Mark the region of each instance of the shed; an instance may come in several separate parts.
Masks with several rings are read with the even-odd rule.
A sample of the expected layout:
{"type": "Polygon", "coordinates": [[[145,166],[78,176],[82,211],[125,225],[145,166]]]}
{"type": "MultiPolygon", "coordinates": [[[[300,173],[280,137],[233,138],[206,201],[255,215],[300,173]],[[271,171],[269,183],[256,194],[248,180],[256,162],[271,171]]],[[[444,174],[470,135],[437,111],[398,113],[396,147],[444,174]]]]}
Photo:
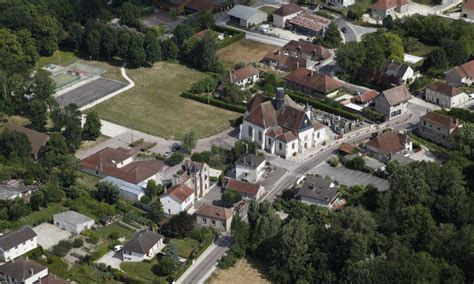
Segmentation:
{"type": "Polygon", "coordinates": [[[249,27],[253,25],[258,25],[263,22],[267,21],[267,14],[257,9],[246,6],[240,5],[236,5],[230,10],[229,10],[228,14],[230,18],[230,22],[236,25],[245,27],[249,27]]]}
{"type": "Polygon", "coordinates": [[[94,224],[94,220],[86,216],[74,211],[68,211],[53,215],[54,224],[58,227],[62,229],[70,232],[74,234],[79,234],[83,231],[91,229],[94,224]]]}

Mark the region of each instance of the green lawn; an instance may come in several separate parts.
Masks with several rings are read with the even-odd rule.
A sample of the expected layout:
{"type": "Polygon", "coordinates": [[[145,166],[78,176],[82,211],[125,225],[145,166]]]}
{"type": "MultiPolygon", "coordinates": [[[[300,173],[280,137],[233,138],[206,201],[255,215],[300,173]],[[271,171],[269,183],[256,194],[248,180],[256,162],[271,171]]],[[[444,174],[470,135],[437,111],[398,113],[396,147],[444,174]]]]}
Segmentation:
{"type": "Polygon", "coordinates": [[[72,63],[78,59],[75,53],[71,51],[63,51],[57,50],[50,56],[44,56],[40,57],[37,64],[38,64],[38,68],[42,68],[48,64],[52,64],[64,66],[68,65],[72,63]]]}
{"type": "Polygon", "coordinates": [[[94,188],[97,183],[101,180],[101,178],[79,171],[77,174],[77,178],[76,180],[78,184],[82,185],[87,188],[90,189],[94,188]]]}
{"type": "Polygon", "coordinates": [[[168,139],[179,139],[187,132],[194,130],[198,138],[207,137],[222,131],[230,126],[230,120],[237,118],[240,114],[218,108],[180,97],[181,93],[189,89],[192,83],[204,78],[205,74],[181,65],[165,62],[156,63],[152,68],[134,69],[128,69],[127,73],[131,79],[135,81],[136,86],[129,91],[119,95],[96,106],[90,111],[97,111],[103,119],[128,127],[132,127],[140,131],[168,139]]]}
{"type": "Polygon", "coordinates": [[[51,217],[51,219],[53,215],[61,212],[64,211],[64,207],[60,204],[51,204],[46,208],[42,209],[39,211],[35,211],[29,215],[25,217],[20,220],[21,225],[30,225],[32,226],[51,217]]]}
{"type": "Polygon", "coordinates": [[[259,10],[264,12],[268,14],[268,15],[272,15],[277,9],[277,8],[269,6],[265,6],[258,8],[259,10]]]}
{"type": "Polygon", "coordinates": [[[186,258],[190,258],[189,257],[194,249],[199,243],[198,241],[193,239],[187,238],[183,239],[175,239],[171,240],[171,243],[175,246],[178,253],[180,257],[186,258]]]}
{"type": "Polygon", "coordinates": [[[423,57],[426,57],[434,48],[434,46],[424,45],[426,44],[420,43],[418,46],[418,48],[416,50],[408,52],[409,51],[405,52],[412,55],[423,57]]]}
{"type": "Polygon", "coordinates": [[[115,223],[108,226],[104,227],[101,228],[96,231],[97,233],[101,238],[106,239],[114,232],[118,232],[118,233],[120,237],[124,237],[128,240],[129,239],[133,236],[134,232],[131,230],[119,224],[115,223]]]}
{"type": "Polygon", "coordinates": [[[123,262],[120,266],[122,270],[128,274],[133,277],[149,283],[153,282],[154,283],[159,280],[164,281],[165,278],[157,276],[154,272],[155,267],[158,263],[156,259],[154,259],[150,262],[123,262]]]}

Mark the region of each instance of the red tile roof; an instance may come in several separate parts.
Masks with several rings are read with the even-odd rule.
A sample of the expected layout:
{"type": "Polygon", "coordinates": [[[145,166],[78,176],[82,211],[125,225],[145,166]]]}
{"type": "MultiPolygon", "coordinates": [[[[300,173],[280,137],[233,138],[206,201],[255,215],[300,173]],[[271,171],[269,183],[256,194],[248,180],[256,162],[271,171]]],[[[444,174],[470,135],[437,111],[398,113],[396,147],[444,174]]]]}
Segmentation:
{"type": "Polygon", "coordinates": [[[280,49],[281,51],[286,52],[293,56],[294,54],[298,55],[302,54],[314,56],[318,57],[318,58],[323,60],[328,59],[331,55],[331,53],[327,49],[320,45],[315,44],[303,41],[300,41],[292,40],[289,42],[280,49]]]}
{"type": "Polygon", "coordinates": [[[466,9],[474,10],[474,0],[468,0],[465,4],[464,2],[463,8],[466,9]]]}
{"type": "Polygon", "coordinates": [[[359,103],[361,104],[366,103],[372,100],[380,94],[378,92],[374,90],[370,90],[362,94],[355,96],[351,98],[351,101],[355,103],[359,103]]]}
{"type": "Polygon", "coordinates": [[[273,62],[270,64],[276,64],[285,66],[287,71],[294,71],[300,68],[301,67],[307,67],[306,65],[306,61],[304,58],[291,56],[288,55],[283,53],[279,50],[275,52],[270,52],[265,55],[263,59],[263,60],[273,62]]]}
{"type": "Polygon", "coordinates": [[[343,152],[347,154],[352,154],[354,150],[355,149],[357,148],[353,145],[348,143],[346,143],[345,142],[341,144],[339,148],[339,151],[343,152]]]}
{"type": "Polygon", "coordinates": [[[22,133],[26,135],[31,145],[31,154],[36,158],[37,158],[39,153],[41,150],[46,144],[50,137],[47,135],[43,133],[27,128],[17,124],[10,121],[9,121],[5,124],[5,128],[12,132],[18,132],[22,133]]]}
{"type": "Polygon", "coordinates": [[[174,197],[177,200],[181,202],[183,202],[190,197],[191,197],[194,192],[192,189],[187,186],[183,184],[178,184],[169,188],[166,194],[167,195],[174,197]]]}
{"type": "Polygon", "coordinates": [[[229,219],[233,216],[233,210],[226,208],[216,206],[212,205],[204,205],[195,212],[196,215],[198,215],[216,219],[220,220],[225,221],[229,219]]]}
{"type": "Polygon", "coordinates": [[[453,97],[461,93],[461,91],[455,87],[449,85],[445,83],[440,81],[436,81],[427,86],[426,89],[432,90],[436,92],[446,96],[453,97]]]}
{"type": "Polygon", "coordinates": [[[452,130],[458,126],[458,122],[457,120],[450,117],[437,112],[429,112],[420,118],[420,119],[431,123],[439,126],[445,128],[452,130]]]}
{"type": "Polygon", "coordinates": [[[318,73],[314,71],[309,70],[305,68],[301,68],[291,73],[283,79],[287,81],[315,91],[321,93],[325,94],[330,93],[338,89],[342,86],[340,82],[332,78],[327,75],[318,73]]]}
{"type": "Polygon", "coordinates": [[[282,17],[297,13],[303,11],[303,10],[299,5],[292,3],[288,4],[283,5],[277,10],[273,13],[276,15],[282,16],[282,17]]]}
{"type": "Polygon", "coordinates": [[[238,192],[242,194],[246,194],[248,196],[252,198],[256,197],[260,188],[260,185],[243,181],[236,180],[232,179],[229,179],[226,185],[226,190],[233,190],[238,192]]]}
{"type": "Polygon", "coordinates": [[[407,135],[392,130],[382,133],[375,137],[370,140],[366,145],[373,147],[380,150],[385,154],[388,155],[396,153],[404,149],[404,146],[406,139],[409,139],[407,135]]]}
{"type": "Polygon", "coordinates": [[[229,73],[229,79],[231,83],[235,83],[259,74],[259,71],[252,65],[248,65],[246,66],[241,68],[237,70],[234,70],[229,73]]]}
{"type": "Polygon", "coordinates": [[[382,10],[387,10],[391,9],[395,7],[406,5],[408,2],[408,0],[378,0],[376,3],[371,6],[372,8],[382,10]]]}
{"type": "Polygon", "coordinates": [[[458,73],[461,78],[467,77],[472,78],[474,78],[474,60],[472,60],[460,66],[458,66],[452,69],[453,70],[458,73]]]}

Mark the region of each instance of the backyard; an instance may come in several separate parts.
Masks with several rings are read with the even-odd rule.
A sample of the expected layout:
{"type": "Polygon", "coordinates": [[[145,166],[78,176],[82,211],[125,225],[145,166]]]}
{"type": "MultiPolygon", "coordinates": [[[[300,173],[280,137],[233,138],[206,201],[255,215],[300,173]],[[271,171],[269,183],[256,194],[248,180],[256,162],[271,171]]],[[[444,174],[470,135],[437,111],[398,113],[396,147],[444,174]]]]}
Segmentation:
{"type": "Polygon", "coordinates": [[[127,240],[131,239],[134,233],[131,229],[127,228],[124,226],[117,223],[115,223],[108,226],[104,227],[101,228],[96,231],[99,237],[103,239],[108,239],[112,234],[116,234],[119,238],[123,237],[127,240]]]}
{"type": "Polygon", "coordinates": [[[175,239],[171,240],[171,242],[176,248],[178,255],[183,258],[189,258],[189,257],[194,249],[196,248],[199,243],[198,241],[193,239],[187,238],[183,239],[175,239]]]}
{"type": "Polygon", "coordinates": [[[264,266],[256,261],[243,258],[238,260],[234,266],[230,268],[223,270],[219,270],[205,283],[212,284],[237,284],[246,283],[259,284],[263,284],[272,283],[263,275],[262,271],[264,271],[264,266]]]}
{"type": "Polygon", "coordinates": [[[160,277],[155,274],[156,266],[159,264],[155,257],[151,262],[123,262],[120,266],[122,270],[135,279],[140,279],[138,280],[144,281],[148,283],[158,283],[155,281],[160,280],[165,282],[164,277],[160,277]]]}
{"type": "Polygon", "coordinates": [[[278,47],[257,42],[245,39],[243,39],[219,50],[218,53],[219,58],[223,61],[225,68],[231,68],[237,63],[243,61],[249,63],[254,62],[258,62],[269,52],[278,49],[278,47]]]}
{"type": "MultiPolygon", "coordinates": [[[[204,78],[204,74],[181,65],[167,62],[158,62],[152,68],[128,69],[126,74],[137,83],[135,87],[128,91],[104,102],[91,109],[98,112],[101,118],[124,126],[130,127],[143,132],[169,139],[179,139],[187,132],[194,130],[198,138],[207,137],[222,131],[230,127],[230,120],[236,119],[240,114],[207,105],[180,97],[181,93],[189,89],[192,83],[204,78]]],[[[103,75],[108,76],[108,72],[103,75]]]]}

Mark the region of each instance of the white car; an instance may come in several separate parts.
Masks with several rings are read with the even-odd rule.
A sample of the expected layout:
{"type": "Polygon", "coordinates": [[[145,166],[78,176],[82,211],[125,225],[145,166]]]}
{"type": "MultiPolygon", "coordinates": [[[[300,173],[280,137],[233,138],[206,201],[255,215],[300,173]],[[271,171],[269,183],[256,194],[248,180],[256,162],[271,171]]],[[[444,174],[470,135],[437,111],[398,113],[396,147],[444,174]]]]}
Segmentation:
{"type": "Polygon", "coordinates": [[[123,245],[116,245],[116,247],[115,245],[113,249],[114,251],[115,252],[119,252],[121,249],[122,251],[123,245]]]}

